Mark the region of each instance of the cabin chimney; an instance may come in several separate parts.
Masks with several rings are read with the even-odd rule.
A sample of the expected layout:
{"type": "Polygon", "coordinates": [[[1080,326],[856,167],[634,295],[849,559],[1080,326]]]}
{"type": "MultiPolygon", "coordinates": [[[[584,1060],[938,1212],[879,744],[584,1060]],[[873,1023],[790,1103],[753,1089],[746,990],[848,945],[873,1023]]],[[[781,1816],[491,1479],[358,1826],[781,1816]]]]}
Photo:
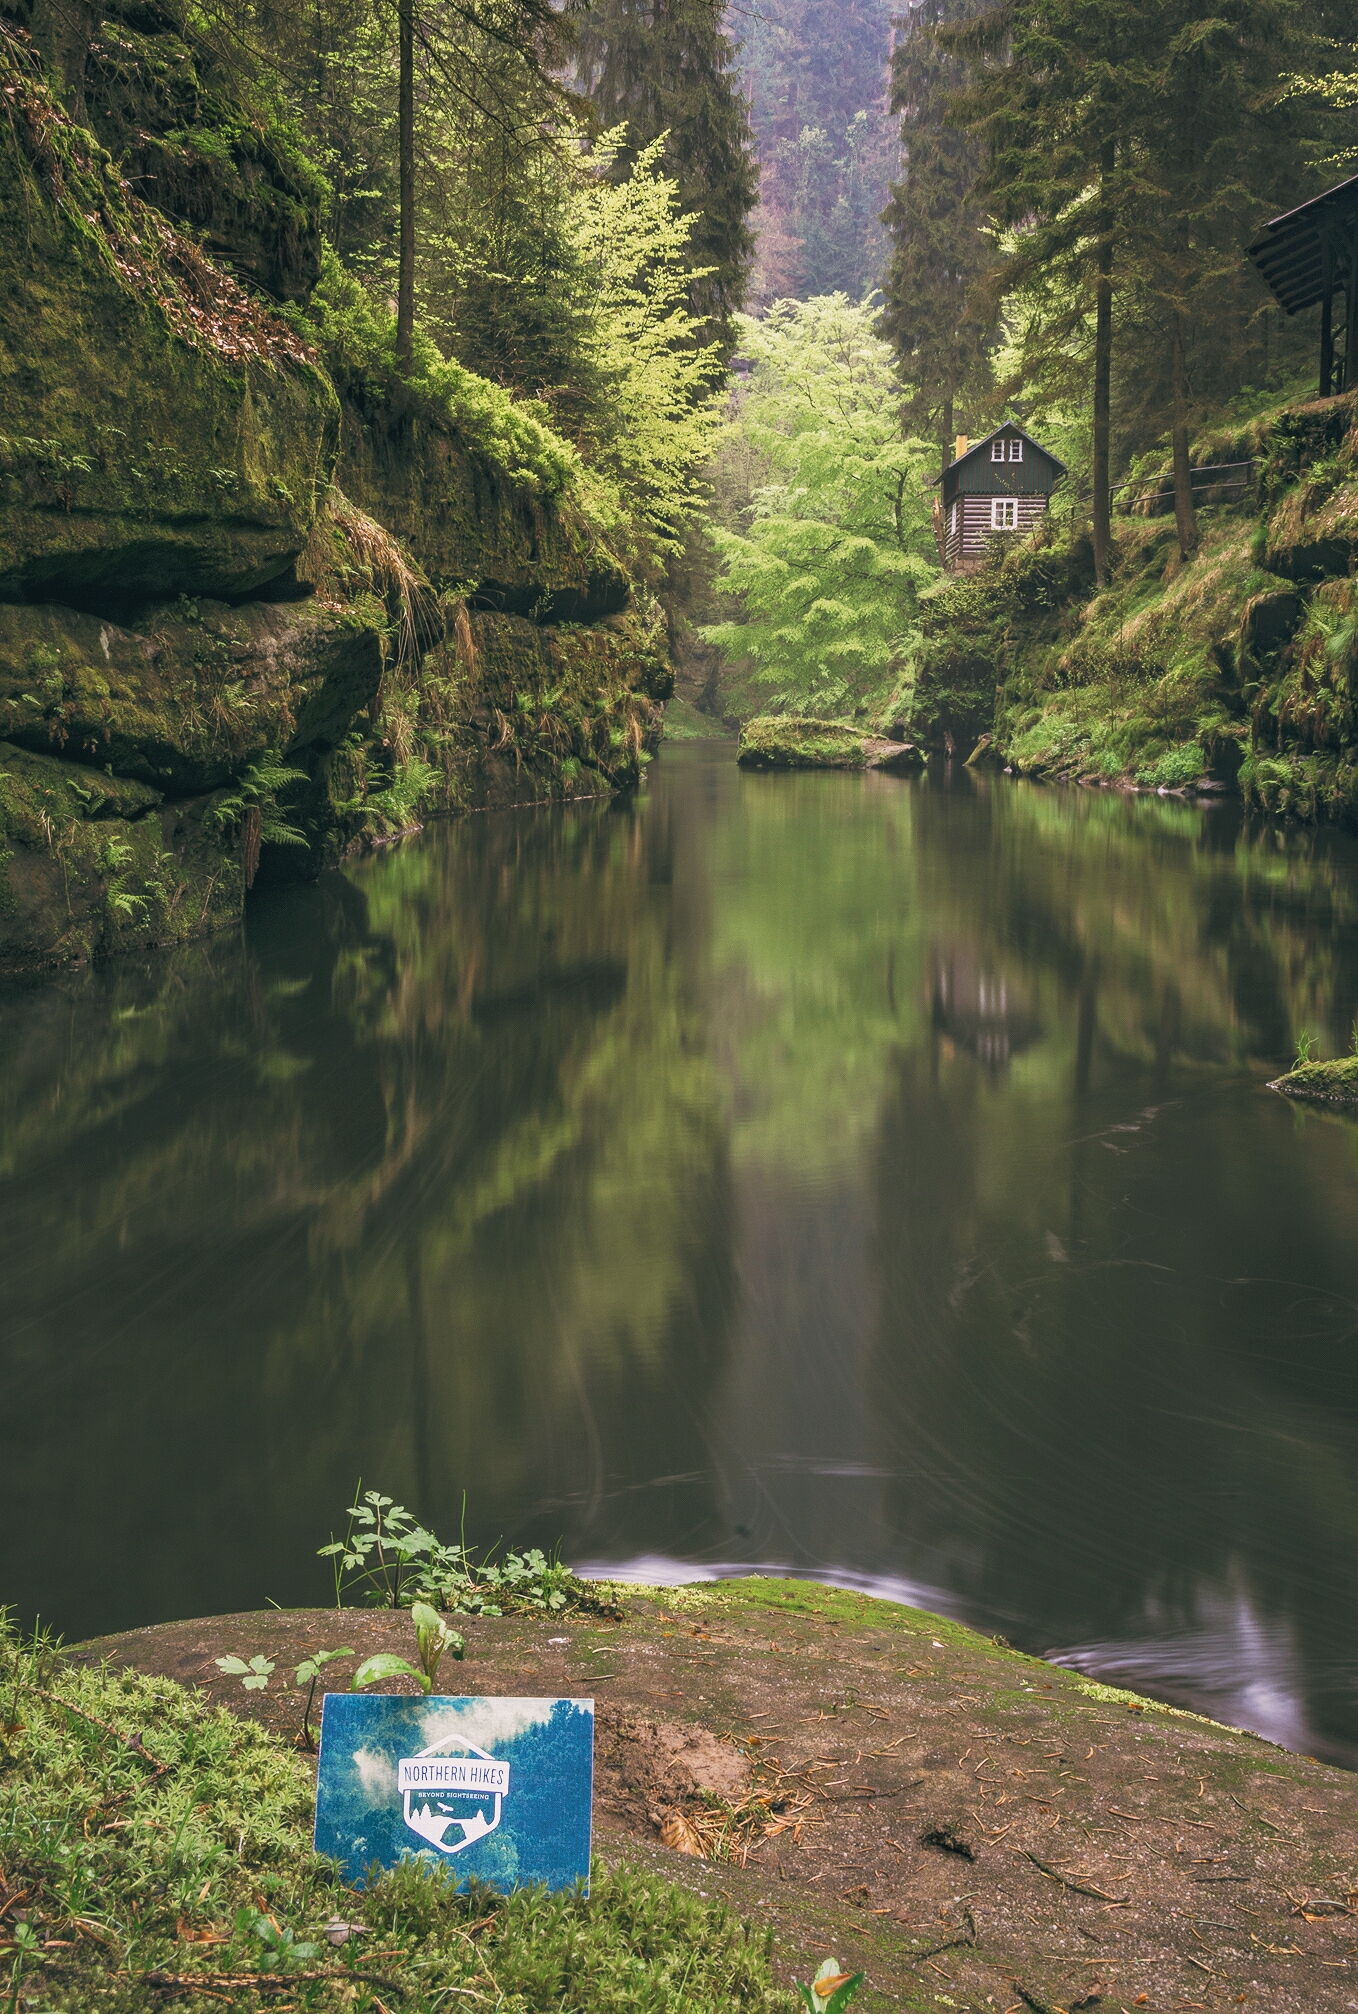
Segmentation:
{"type": "Polygon", "coordinates": [[[969,451],[969,437],[963,434],[958,434],[955,439],[954,460],[960,460],[969,451]]]}

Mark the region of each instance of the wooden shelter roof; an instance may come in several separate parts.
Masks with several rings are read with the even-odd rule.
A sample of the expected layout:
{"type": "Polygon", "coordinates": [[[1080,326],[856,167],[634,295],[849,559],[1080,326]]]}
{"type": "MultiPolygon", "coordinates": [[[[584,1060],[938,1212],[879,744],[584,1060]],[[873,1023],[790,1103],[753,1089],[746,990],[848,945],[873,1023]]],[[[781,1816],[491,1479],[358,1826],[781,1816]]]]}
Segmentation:
{"type": "MultiPolygon", "coordinates": [[[[1298,207],[1269,221],[1246,251],[1281,307],[1290,315],[1321,302],[1326,293],[1325,240],[1345,242],[1358,226],[1358,176],[1354,176],[1298,207]]],[[[1339,282],[1340,267],[1331,266],[1331,293],[1339,282]]]]}

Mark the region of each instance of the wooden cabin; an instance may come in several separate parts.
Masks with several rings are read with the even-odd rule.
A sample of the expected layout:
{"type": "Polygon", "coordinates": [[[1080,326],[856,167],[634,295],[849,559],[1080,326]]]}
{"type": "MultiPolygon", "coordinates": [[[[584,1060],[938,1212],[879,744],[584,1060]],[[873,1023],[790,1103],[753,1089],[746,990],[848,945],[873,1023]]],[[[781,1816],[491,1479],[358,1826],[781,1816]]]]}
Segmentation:
{"type": "Polygon", "coordinates": [[[969,572],[981,565],[1004,535],[1025,534],[1046,511],[1052,490],[1065,471],[1065,465],[1016,424],[1008,422],[974,445],[959,436],[954,460],[942,473],[934,528],[944,565],[952,572],[969,572]]]}

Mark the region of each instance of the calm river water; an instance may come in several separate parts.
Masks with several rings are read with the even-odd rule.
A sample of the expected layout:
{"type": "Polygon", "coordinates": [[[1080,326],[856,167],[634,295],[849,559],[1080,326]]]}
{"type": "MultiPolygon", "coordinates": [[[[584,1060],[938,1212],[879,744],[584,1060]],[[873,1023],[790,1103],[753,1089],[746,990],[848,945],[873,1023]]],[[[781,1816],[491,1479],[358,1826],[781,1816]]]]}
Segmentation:
{"type": "Polygon", "coordinates": [[[170,1617],[327,1599],[322,1545],[363,1476],[455,1534],[466,1490],[468,1538],[562,1544],[571,1560],[661,1575],[764,1562],[920,1600],[1034,1649],[1336,1759],[1358,1759],[1358,1128],[1297,1111],[1265,1088],[1305,1026],[1342,1051],[1358,1004],[1358,846],[1182,804],[969,779],[742,775],[728,743],[667,748],[637,804],[478,816],[254,906],[244,932],[183,953],[0,993],[0,1598],[77,1636],[170,1617]]]}

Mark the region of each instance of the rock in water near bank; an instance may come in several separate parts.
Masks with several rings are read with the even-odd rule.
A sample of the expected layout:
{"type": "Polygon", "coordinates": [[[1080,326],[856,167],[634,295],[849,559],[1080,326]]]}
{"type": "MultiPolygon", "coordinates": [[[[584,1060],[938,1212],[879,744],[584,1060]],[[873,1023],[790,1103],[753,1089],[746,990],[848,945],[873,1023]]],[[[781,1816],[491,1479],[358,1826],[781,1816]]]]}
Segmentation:
{"type": "Polygon", "coordinates": [[[1358,1055],[1339,1059],[1302,1063],[1268,1086],[1290,1098],[1358,1111],[1358,1055]]]}
{"type": "Polygon", "coordinates": [[[741,731],[737,761],[744,767],[762,769],[885,769],[904,773],[924,767],[924,755],[915,745],[872,735],[846,723],[803,716],[762,716],[747,722],[741,731]]]}

